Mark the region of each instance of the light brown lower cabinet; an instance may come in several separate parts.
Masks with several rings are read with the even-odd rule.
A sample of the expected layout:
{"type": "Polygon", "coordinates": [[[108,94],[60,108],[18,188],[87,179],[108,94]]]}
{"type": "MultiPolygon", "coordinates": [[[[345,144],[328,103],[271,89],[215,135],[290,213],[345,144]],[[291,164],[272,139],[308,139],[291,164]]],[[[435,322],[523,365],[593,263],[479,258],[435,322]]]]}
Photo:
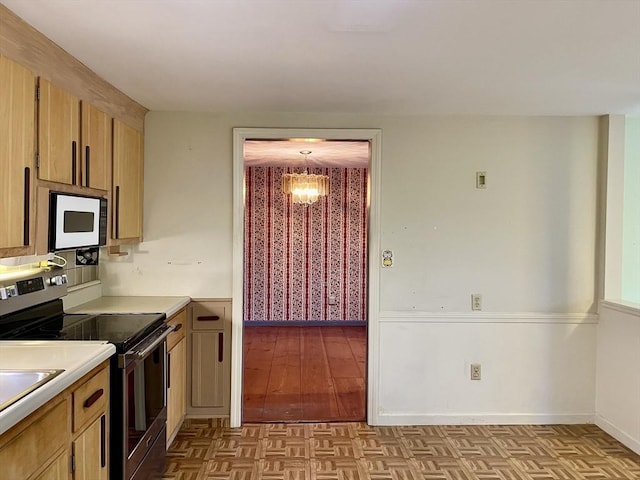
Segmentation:
{"type": "Polygon", "coordinates": [[[106,445],[106,415],[104,414],[96,420],[73,441],[74,475],[74,480],[107,480],[108,474],[106,445]]]}
{"type": "Polygon", "coordinates": [[[69,459],[66,451],[64,451],[58,455],[48,467],[37,476],[35,480],[61,480],[69,478],[69,459]]]}
{"type": "Polygon", "coordinates": [[[106,480],[108,476],[108,450],[109,362],[105,362],[6,432],[0,436],[0,478],[23,480],[106,480]]]}
{"type": "Polygon", "coordinates": [[[185,337],[187,318],[186,307],[174,315],[169,318],[168,323],[175,326],[175,330],[170,334],[167,340],[168,360],[167,395],[167,449],[169,447],[182,425],[186,411],[186,335],[185,337]]]}
{"type": "Polygon", "coordinates": [[[230,358],[231,336],[231,301],[227,299],[197,299],[189,304],[189,315],[188,346],[189,354],[188,363],[189,395],[187,413],[193,415],[228,416],[230,404],[230,358]]]}

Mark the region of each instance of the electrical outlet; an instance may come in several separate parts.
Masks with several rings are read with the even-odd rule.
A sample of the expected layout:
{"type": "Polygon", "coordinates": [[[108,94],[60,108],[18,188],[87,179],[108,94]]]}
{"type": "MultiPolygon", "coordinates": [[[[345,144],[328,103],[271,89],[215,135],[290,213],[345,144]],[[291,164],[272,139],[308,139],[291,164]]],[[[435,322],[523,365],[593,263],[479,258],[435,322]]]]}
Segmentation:
{"type": "Polygon", "coordinates": [[[331,305],[337,305],[337,299],[335,295],[330,295],[328,299],[328,304],[331,305]]]}
{"type": "Polygon", "coordinates": [[[473,311],[481,311],[482,309],[482,295],[480,294],[472,294],[471,297],[471,306],[473,311]]]}
{"type": "Polygon", "coordinates": [[[481,364],[471,364],[470,371],[470,379],[473,380],[481,380],[481,364]]]}

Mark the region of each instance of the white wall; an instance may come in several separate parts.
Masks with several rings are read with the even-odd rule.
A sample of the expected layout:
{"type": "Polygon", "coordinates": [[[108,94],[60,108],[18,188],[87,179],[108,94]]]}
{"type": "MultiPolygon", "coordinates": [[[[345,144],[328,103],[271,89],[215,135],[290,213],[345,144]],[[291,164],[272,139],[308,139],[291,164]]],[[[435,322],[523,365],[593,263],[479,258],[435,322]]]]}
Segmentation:
{"type": "Polygon", "coordinates": [[[595,119],[555,118],[488,118],[420,119],[394,119],[383,127],[382,247],[395,250],[394,269],[384,271],[381,281],[381,310],[469,311],[471,293],[482,293],[485,312],[586,312],[593,308],[594,288],[594,235],[595,231],[597,124],[595,119]],[[475,171],[487,171],[487,190],[475,189],[475,171]]]}
{"type": "Polygon", "coordinates": [[[593,307],[595,283],[596,179],[598,124],[597,118],[547,117],[409,117],[318,115],[227,115],[152,112],[147,116],[145,146],[145,241],[127,257],[109,259],[101,264],[104,295],[182,294],[197,297],[227,297],[231,296],[232,200],[232,127],[382,128],[381,246],[394,251],[395,267],[381,271],[379,312],[381,317],[379,417],[370,421],[400,421],[409,414],[412,422],[429,422],[438,415],[454,414],[462,421],[487,421],[510,413],[579,420],[592,418],[595,407],[595,337],[593,307]],[[471,383],[466,371],[470,361],[482,361],[484,380],[471,383]],[[470,293],[483,294],[483,313],[470,315],[470,293]],[[475,171],[487,171],[487,190],[475,189],[475,171]],[[424,382],[399,371],[416,372],[425,370],[424,382]]]}
{"type": "Polygon", "coordinates": [[[545,318],[538,318],[539,324],[512,316],[501,323],[488,317],[481,323],[478,318],[409,318],[405,316],[382,320],[380,332],[382,348],[380,382],[384,387],[380,394],[379,417],[382,424],[535,423],[588,423],[593,422],[595,378],[593,373],[595,362],[593,353],[597,326],[586,319],[556,319],[545,322],[545,318]],[[472,363],[481,363],[482,381],[470,381],[470,367],[472,363]]]}
{"type": "Polygon", "coordinates": [[[232,211],[231,207],[232,183],[232,150],[229,120],[209,115],[148,113],[145,126],[144,204],[143,228],[145,241],[134,247],[123,247],[131,253],[122,257],[102,257],[101,268],[104,295],[185,295],[193,297],[231,297],[232,211]]]}
{"type": "Polygon", "coordinates": [[[618,305],[604,303],[601,307],[597,338],[597,363],[596,424],[640,454],[640,311],[618,305]]]}

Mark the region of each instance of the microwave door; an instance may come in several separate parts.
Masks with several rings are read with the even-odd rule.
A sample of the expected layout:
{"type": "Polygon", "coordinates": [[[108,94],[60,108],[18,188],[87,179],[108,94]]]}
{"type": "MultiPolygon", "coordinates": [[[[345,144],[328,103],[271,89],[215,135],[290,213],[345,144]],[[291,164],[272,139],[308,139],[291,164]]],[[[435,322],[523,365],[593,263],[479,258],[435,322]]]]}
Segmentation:
{"type": "Polygon", "coordinates": [[[52,204],[52,210],[55,216],[52,226],[54,235],[52,245],[55,250],[99,245],[100,198],[57,194],[52,204]]]}

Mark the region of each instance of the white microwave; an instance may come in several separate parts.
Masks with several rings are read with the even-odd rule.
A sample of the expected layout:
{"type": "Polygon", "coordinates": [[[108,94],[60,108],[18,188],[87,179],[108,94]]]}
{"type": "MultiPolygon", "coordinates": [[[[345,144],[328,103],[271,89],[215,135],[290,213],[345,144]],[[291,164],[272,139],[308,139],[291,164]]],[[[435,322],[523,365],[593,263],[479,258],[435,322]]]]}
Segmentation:
{"type": "Polygon", "coordinates": [[[55,192],[50,192],[49,213],[49,251],[86,247],[106,245],[108,213],[106,198],[55,192]]]}

